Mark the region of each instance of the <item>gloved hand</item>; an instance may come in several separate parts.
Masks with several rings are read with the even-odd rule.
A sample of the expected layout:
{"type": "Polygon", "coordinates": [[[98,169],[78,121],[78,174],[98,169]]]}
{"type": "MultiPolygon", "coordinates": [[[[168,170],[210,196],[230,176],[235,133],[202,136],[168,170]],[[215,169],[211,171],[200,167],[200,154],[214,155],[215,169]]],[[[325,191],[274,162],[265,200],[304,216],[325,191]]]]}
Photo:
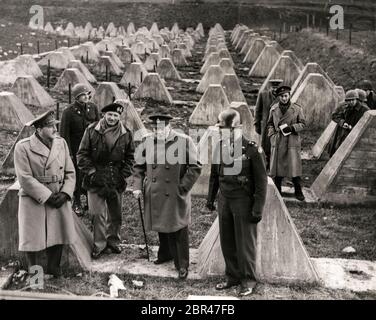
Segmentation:
{"type": "Polygon", "coordinates": [[[52,193],[50,197],[47,199],[46,204],[47,204],[52,207],[55,207],[56,205],[56,193],[52,193]]]}
{"type": "Polygon", "coordinates": [[[209,202],[209,200],[206,204],[206,208],[210,211],[212,211],[216,210],[216,208],[213,202],[209,202]]]}
{"type": "Polygon", "coordinates": [[[249,222],[253,224],[256,224],[260,222],[262,218],[260,215],[255,215],[257,214],[252,213],[249,218],[249,222]]]}
{"type": "Polygon", "coordinates": [[[60,208],[64,203],[70,199],[70,198],[67,194],[63,192],[60,192],[55,195],[55,208],[60,208]]]}

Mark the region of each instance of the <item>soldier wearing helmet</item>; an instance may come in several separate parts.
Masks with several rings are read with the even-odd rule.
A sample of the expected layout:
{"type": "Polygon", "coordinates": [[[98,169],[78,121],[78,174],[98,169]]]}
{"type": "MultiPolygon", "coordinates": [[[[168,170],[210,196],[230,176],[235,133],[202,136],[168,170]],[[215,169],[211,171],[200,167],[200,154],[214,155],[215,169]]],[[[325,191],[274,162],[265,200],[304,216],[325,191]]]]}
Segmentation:
{"type": "Polygon", "coordinates": [[[226,267],[226,281],[217,285],[215,290],[224,290],[239,285],[239,296],[245,296],[251,294],[257,282],[255,270],[256,264],[257,224],[262,218],[262,213],[266,198],[267,184],[267,177],[264,160],[264,154],[262,148],[257,146],[255,142],[247,140],[242,134],[240,123],[240,115],[236,110],[228,109],[220,113],[219,120],[220,133],[218,142],[214,150],[212,163],[207,206],[210,210],[214,210],[214,201],[218,192],[218,210],[220,237],[220,241],[226,267]]]}
{"type": "Polygon", "coordinates": [[[83,211],[81,204],[80,197],[84,192],[81,187],[82,183],[82,178],[77,164],[77,160],[76,156],[84,133],[88,125],[100,119],[99,112],[97,106],[89,101],[91,92],[89,90],[84,84],[78,83],[73,87],[72,92],[75,101],[63,111],[60,127],[60,135],[66,140],[76,171],[76,186],[74,194],[73,209],[78,216],[82,215],[83,211]]]}
{"type": "Polygon", "coordinates": [[[333,140],[329,147],[329,153],[331,157],[346,138],[350,132],[360,119],[366,111],[370,110],[365,104],[359,101],[359,93],[355,90],[350,90],[346,92],[345,102],[339,105],[333,113],[332,116],[332,120],[336,122],[337,124],[336,132],[335,132],[333,140]]]}
{"type": "Polygon", "coordinates": [[[373,110],[376,109],[376,95],[373,89],[371,82],[368,80],[363,80],[359,85],[360,89],[363,89],[366,93],[366,103],[369,108],[373,110]]]}

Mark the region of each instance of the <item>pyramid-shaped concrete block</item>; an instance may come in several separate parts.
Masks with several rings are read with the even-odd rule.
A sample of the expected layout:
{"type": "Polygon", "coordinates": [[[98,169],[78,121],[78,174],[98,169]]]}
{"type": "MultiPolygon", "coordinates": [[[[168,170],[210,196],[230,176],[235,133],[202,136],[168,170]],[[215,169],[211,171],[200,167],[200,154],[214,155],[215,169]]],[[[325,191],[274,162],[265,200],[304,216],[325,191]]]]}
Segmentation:
{"type": "Polygon", "coordinates": [[[120,75],[122,74],[122,70],[120,68],[114,61],[111,57],[107,56],[100,56],[99,59],[98,63],[96,64],[94,68],[95,72],[106,75],[106,70],[107,68],[107,72],[116,75],[120,75]]]}
{"type": "Polygon", "coordinates": [[[71,49],[73,55],[74,55],[75,59],[78,59],[85,62],[92,63],[98,62],[99,58],[100,55],[98,50],[95,45],[91,42],[88,42],[71,49]]]}
{"type": "Polygon", "coordinates": [[[0,126],[0,130],[19,131],[23,128],[26,123],[34,119],[34,117],[27,107],[23,104],[21,100],[12,92],[0,92],[0,117],[1,121],[0,126]]]}
{"type": "Polygon", "coordinates": [[[131,48],[134,53],[140,55],[145,55],[145,53],[151,54],[150,53],[150,49],[147,48],[144,42],[139,41],[134,44],[133,44],[131,48]]]}
{"type": "Polygon", "coordinates": [[[11,148],[11,149],[6,156],[5,159],[0,168],[0,172],[7,175],[15,175],[14,162],[14,149],[17,142],[32,135],[35,131],[35,128],[32,126],[24,126],[19,133],[11,148]]]}
{"type": "Polygon", "coordinates": [[[335,133],[337,127],[337,123],[333,121],[331,121],[327,127],[325,129],[317,141],[312,148],[312,154],[314,158],[319,159],[322,155],[324,151],[327,147],[330,141],[335,133]]]}
{"type": "Polygon", "coordinates": [[[230,74],[236,74],[234,69],[231,63],[230,59],[226,58],[222,58],[220,61],[219,65],[222,69],[225,74],[227,73],[230,74]]]}
{"type": "Polygon", "coordinates": [[[163,45],[164,41],[163,37],[159,35],[153,35],[153,38],[154,40],[158,45],[159,46],[163,45]]]}
{"type": "Polygon", "coordinates": [[[204,75],[196,89],[197,92],[203,93],[207,89],[209,85],[216,84],[221,84],[222,80],[224,76],[224,73],[222,69],[219,65],[213,65],[208,68],[208,69],[204,75]]]}
{"type": "Polygon", "coordinates": [[[115,53],[111,51],[105,51],[104,53],[103,51],[103,56],[107,56],[111,58],[111,59],[120,69],[125,67],[125,66],[118,56],[115,53]]]}
{"type": "Polygon", "coordinates": [[[270,72],[280,55],[276,49],[272,46],[270,45],[266,45],[253,65],[249,73],[250,78],[251,77],[255,77],[266,78],[270,72]]]}
{"type": "Polygon", "coordinates": [[[129,83],[131,86],[138,87],[148,74],[148,73],[143,64],[141,63],[136,62],[129,64],[120,82],[120,84],[121,84],[128,87],[129,83]]]}
{"type": "Polygon", "coordinates": [[[270,79],[283,79],[283,84],[291,87],[298,77],[300,72],[298,67],[289,56],[280,56],[270,72],[268,76],[262,85],[259,91],[268,90],[270,87],[270,79]]]}
{"type": "Polygon", "coordinates": [[[50,67],[52,68],[61,70],[66,68],[68,65],[69,61],[63,53],[58,51],[53,51],[55,52],[51,52],[41,59],[38,63],[39,66],[46,66],[48,65],[48,61],[50,61],[50,67]]]}
{"type": "Polygon", "coordinates": [[[68,65],[67,68],[75,68],[79,70],[90,83],[92,83],[96,84],[97,82],[96,78],[94,76],[80,60],[71,60],[68,65]]]}
{"type": "Polygon", "coordinates": [[[309,74],[314,73],[322,74],[333,87],[335,86],[334,82],[332,80],[327,74],[321,67],[319,64],[315,63],[307,63],[299,74],[298,78],[297,78],[292,87],[292,93],[294,93],[299,87],[303,82],[309,74]]]}
{"type": "MultiPolygon", "coordinates": [[[[319,284],[319,278],[316,269],[312,263],[285,204],[274,184],[271,178],[268,178],[267,198],[265,204],[261,221],[257,226],[258,231],[257,244],[256,269],[256,276],[259,281],[270,283],[287,284],[319,284]]],[[[198,263],[201,275],[225,275],[225,265],[223,256],[220,245],[218,217],[216,219],[199,247],[198,258],[198,263]]]]}
{"type": "Polygon", "coordinates": [[[135,55],[129,47],[125,46],[119,46],[117,51],[117,55],[124,65],[127,65],[135,61],[136,60],[135,55]]]}
{"type": "Polygon", "coordinates": [[[38,65],[32,56],[33,55],[24,54],[26,55],[21,55],[17,57],[14,61],[24,70],[26,74],[33,76],[35,79],[39,78],[43,76],[43,74],[38,65]]]}
{"type": "Polygon", "coordinates": [[[298,104],[303,108],[303,112],[305,116],[307,126],[314,128],[325,128],[330,122],[332,113],[338,104],[339,98],[337,93],[323,75],[314,73],[315,74],[309,74],[293,95],[291,99],[294,102],[298,104]]]}
{"type": "Polygon", "coordinates": [[[334,88],[339,96],[339,102],[345,101],[345,92],[343,87],[341,86],[334,86],[334,88]]]}
{"type": "Polygon", "coordinates": [[[235,48],[238,52],[240,52],[248,38],[253,32],[249,30],[248,30],[246,31],[245,31],[237,44],[235,48]]]}
{"type": "Polygon", "coordinates": [[[127,28],[127,34],[130,35],[135,33],[136,32],[135,27],[133,23],[134,22],[130,22],[127,28]]]}
{"type": "Polygon", "coordinates": [[[116,46],[114,42],[108,39],[104,39],[99,42],[95,44],[96,47],[99,52],[110,51],[116,52],[116,46]]]}
{"type": "Polygon", "coordinates": [[[132,102],[128,99],[118,99],[113,102],[121,104],[124,108],[124,110],[121,115],[121,120],[123,123],[132,133],[135,141],[141,141],[140,137],[141,139],[146,133],[147,135],[147,130],[144,125],[141,119],[132,102]]]}
{"type": "Polygon", "coordinates": [[[221,59],[226,58],[230,60],[232,66],[234,66],[234,63],[232,58],[231,55],[227,49],[227,48],[225,49],[220,49],[219,52],[219,58],[221,59]]]}
{"type": "Polygon", "coordinates": [[[81,83],[85,85],[92,92],[96,91],[94,89],[85,77],[78,69],[74,68],[69,68],[64,70],[64,71],[58,79],[57,83],[56,84],[53,88],[54,91],[65,92],[69,91],[69,86],[70,84],[72,89],[76,84],[81,83]]]}
{"type": "Polygon", "coordinates": [[[156,101],[166,102],[164,103],[172,104],[173,100],[169,92],[163,82],[158,73],[149,73],[145,78],[135,93],[133,97],[135,99],[151,98],[156,101]]]}
{"type": "Polygon", "coordinates": [[[236,35],[232,41],[233,46],[235,46],[235,48],[237,44],[243,35],[248,29],[249,28],[245,27],[240,29],[239,29],[237,33],[236,34],[236,35]]]}
{"type": "Polygon", "coordinates": [[[25,70],[21,66],[21,65],[14,60],[6,60],[8,61],[4,61],[0,62],[0,85],[6,86],[7,87],[13,85],[17,78],[21,76],[26,76],[27,74],[25,70]]]}
{"type": "Polygon", "coordinates": [[[75,58],[71,50],[67,47],[61,47],[56,51],[62,52],[67,60],[69,61],[71,60],[75,60],[75,58]]]}
{"type": "Polygon", "coordinates": [[[188,63],[185,58],[181,49],[173,49],[172,54],[171,53],[172,60],[175,66],[179,67],[182,66],[188,66],[188,63]]]}
{"type": "Polygon", "coordinates": [[[208,126],[216,124],[218,119],[218,116],[222,111],[230,106],[228,99],[221,85],[219,84],[210,84],[201,98],[196,107],[193,111],[189,119],[189,123],[196,125],[208,125],[208,126]]]}
{"type": "Polygon", "coordinates": [[[303,71],[304,65],[300,59],[298,58],[294,52],[295,51],[289,50],[283,50],[283,51],[279,53],[284,56],[289,56],[294,62],[298,67],[301,71],[302,69],[303,71]]]}
{"type": "Polygon", "coordinates": [[[181,78],[177,70],[173,64],[170,58],[164,58],[162,59],[161,59],[156,70],[162,79],[175,80],[181,80],[181,78]]]}
{"type": "Polygon", "coordinates": [[[164,44],[160,47],[159,51],[161,59],[162,58],[170,58],[170,49],[168,45],[164,44]]]}
{"type": "Polygon", "coordinates": [[[192,54],[189,49],[185,43],[182,43],[178,44],[178,49],[181,49],[185,58],[190,57],[192,57],[192,54]]]}
{"type": "Polygon", "coordinates": [[[160,60],[161,60],[159,54],[154,52],[155,53],[151,53],[147,58],[144,64],[145,67],[147,71],[155,71],[160,60]]]}
{"type": "Polygon", "coordinates": [[[254,118],[249,107],[247,104],[248,103],[235,101],[231,103],[230,108],[235,110],[239,112],[240,115],[243,135],[246,138],[251,141],[257,141],[258,136],[256,133],[254,123],[254,118]]]}
{"type": "Polygon", "coordinates": [[[55,31],[51,23],[49,22],[48,21],[44,28],[44,30],[45,32],[53,34],[55,31]]]}
{"type": "Polygon", "coordinates": [[[105,106],[115,101],[116,100],[127,100],[129,99],[127,94],[117,86],[117,84],[113,82],[100,82],[91,100],[95,105],[99,106],[100,111],[104,106],[105,106]]]}
{"type": "Polygon", "coordinates": [[[203,62],[207,60],[212,53],[216,53],[218,52],[217,47],[217,45],[212,45],[208,46],[206,50],[203,58],[202,59],[203,62]]]}
{"type": "Polygon", "coordinates": [[[205,36],[204,29],[202,23],[200,22],[197,26],[195,30],[199,32],[200,36],[203,37],[205,36]]]}
{"type": "Polygon", "coordinates": [[[282,46],[276,41],[268,41],[268,44],[272,46],[276,49],[279,54],[288,55],[292,54],[291,56],[296,64],[297,64],[300,69],[304,68],[303,67],[303,65],[301,62],[291,50],[283,50],[282,46]]]}
{"type": "Polygon", "coordinates": [[[45,90],[37,81],[34,77],[30,76],[24,76],[18,78],[13,85],[11,91],[16,94],[17,97],[26,105],[30,105],[43,108],[41,109],[47,109],[55,105],[55,101],[51,97],[45,90]]]}
{"type": "Polygon", "coordinates": [[[259,38],[257,40],[256,38],[248,52],[243,61],[244,63],[253,64],[254,64],[259,56],[266,45],[266,44],[263,39],[259,38]]]}
{"type": "Polygon", "coordinates": [[[358,204],[375,206],[376,202],[376,154],[375,150],[376,132],[376,110],[371,110],[366,112],[327,163],[319,175],[313,183],[311,189],[318,199],[322,202],[345,204],[358,204]]]}
{"type": "Polygon", "coordinates": [[[113,22],[110,22],[107,27],[105,33],[105,35],[110,35],[110,33],[116,29],[116,28],[113,22]]]}
{"type": "Polygon", "coordinates": [[[257,33],[253,33],[248,36],[248,39],[244,45],[241,51],[240,50],[240,54],[246,56],[256,39],[260,38],[260,35],[257,33]]]}
{"type": "Polygon", "coordinates": [[[242,102],[246,103],[247,102],[241,89],[238,78],[235,74],[224,74],[221,84],[228,99],[230,103],[235,102],[242,102]]]}
{"type": "Polygon", "coordinates": [[[210,54],[210,55],[201,68],[200,71],[201,74],[205,74],[209,67],[213,65],[219,65],[220,61],[219,55],[218,52],[214,52],[210,54]]]}
{"type": "Polygon", "coordinates": [[[151,27],[150,29],[150,33],[153,34],[159,34],[159,30],[158,26],[156,22],[154,22],[151,27]]]}
{"type": "Polygon", "coordinates": [[[87,22],[85,25],[84,30],[85,28],[85,32],[89,33],[93,28],[92,24],[90,23],[92,22],[87,22]]]}

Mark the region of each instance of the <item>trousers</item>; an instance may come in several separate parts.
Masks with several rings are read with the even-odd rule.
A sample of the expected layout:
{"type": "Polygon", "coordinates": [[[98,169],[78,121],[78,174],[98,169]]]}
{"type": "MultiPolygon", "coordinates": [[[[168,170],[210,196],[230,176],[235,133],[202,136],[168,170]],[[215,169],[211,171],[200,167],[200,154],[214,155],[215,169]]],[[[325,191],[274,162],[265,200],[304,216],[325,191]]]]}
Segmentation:
{"type": "MultiPolygon", "coordinates": [[[[46,252],[47,258],[47,268],[45,271],[46,274],[51,274],[55,276],[59,276],[61,272],[60,267],[63,249],[63,245],[55,245],[50,247],[49,247],[44,250],[46,252]]],[[[29,268],[34,265],[38,264],[37,260],[37,256],[39,252],[26,252],[26,254],[28,265],[29,268]]]]}

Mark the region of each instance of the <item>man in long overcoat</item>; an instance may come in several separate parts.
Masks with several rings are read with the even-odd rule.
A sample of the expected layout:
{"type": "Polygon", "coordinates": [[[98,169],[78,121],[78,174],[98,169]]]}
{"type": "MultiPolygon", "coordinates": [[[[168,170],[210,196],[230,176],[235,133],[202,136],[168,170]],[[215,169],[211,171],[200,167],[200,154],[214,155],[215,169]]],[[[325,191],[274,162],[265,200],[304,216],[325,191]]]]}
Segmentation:
{"type": "Polygon", "coordinates": [[[77,154],[78,165],[83,174],[83,187],[88,191],[89,211],[94,218],[94,247],[92,253],[92,259],[98,259],[107,248],[117,254],[121,253],[120,240],[120,232],[122,220],[122,214],[121,210],[122,200],[122,194],[126,188],[126,179],[131,175],[132,171],[134,155],[134,145],[132,133],[124,126],[120,120],[120,116],[123,111],[123,106],[119,104],[114,103],[104,107],[102,110],[104,117],[98,122],[92,124],[86,129],[77,154]]]}
{"type": "Polygon", "coordinates": [[[266,160],[266,164],[269,168],[270,154],[271,150],[269,137],[267,136],[267,132],[266,127],[269,116],[270,108],[277,98],[275,90],[279,87],[278,86],[284,81],[280,79],[272,79],[269,81],[271,84],[271,88],[267,90],[260,92],[257,98],[255,110],[255,121],[254,121],[256,133],[260,134],[260,144],[265,152],[266,160]]]}
{"type": "Polygon", "coordinates": [[[33,135],[18,142],[15,147],[14,158],[16,175],[20,185],[18,218],[19,226],[19,251],[26,251],[29,267],[37,264],[37,252],[46,250],[47,256],[47,269],[45,273],[58,277],[60,273],[60,267],[63,245],[73,244],[76,236],[72,211],[71,202],[75,185],[75,170],[69,152],[68,146],[64,139],[56,136],[56,121],[51,110],[43,114],[27,124],[35,126],[37,130],[33,135]]]}
{"type": "Polygon", "coordinates": [[[147,136],[140,145],[139,152],[136,152],[136,162],[134,168],[134,194],[136,198],[140,197],[141,190],[144,189],[145,221],[146,230],[158,231],[160,244],[158,258],[154,263],[159,264],[173,259],[180,279],[184,279],[188,276],[189,258],[189,250],[188,227],[191,222],[191,189],[201,173],[201,165],[198,160],[196,147],[192,139],[186,135],[172,129],[169,123],[172,117],[166,114],[156,114],[149,117],[152,122],[154,133],[147,136]]]}
{"type": "Polygon", "coordinates": [[[81,204],[81,196],[84,192],[82,189],[82,175],[77,165],[77,154],[79,147],[81,141],[86,128],[92,123],[100,120],[98,108],[95,104],[89,102],[90,95],[90,91],[84,84],[78,83],[72,88],[72,94],[75,100],[73,104],[69,105],[63,112],[60,127],[60,134],[67,142],[76,172],[76,184],[73,202],[73,209],[77,215],[81,215],[83,211],[81,204]]]}
{"type": "Polygon", "coordinates": [[[350,90],[346,92],[345,103],[340,104],[334,111],[332,115],[332,120],[336,122],[337,124],[336,130],[334,134],[333,139],[329,147],[329,151],[330,157],[335,153],[342,143],[350,133],[353,128],[358,122],[366,111],[370,110],[363,102],[359,101],[359,93],[355,90],[350,90]]]}
{"type": "Polygon", "coordinates": [[[360,89],[363,89],[366,93],[367,102],[366,102],[369,109],[374,110],[376,109],[376,94],[374,91],[372,84],[369,80],[364,80],[359,84],[360,89]]]}
{"type": "Polygon", "coordinates": [[[301,154],[301,138],[299,134],[305,127],[305,120],[302,108],[295,103],[291,103],[290,96],[291,88],[287,86],[282,86],[277,89],[276,93],[280,102],[273,104],[270,110],[269,119],[267,125],[268,134],[271,144],[270,174],[273,178],[277,188],[281,192],[283,177],[287,177],[292,178],[295,190],[295,196],[298,200],[303,201],[304,197],[301,187],[301,178],[302,171],[301,154]]]}

